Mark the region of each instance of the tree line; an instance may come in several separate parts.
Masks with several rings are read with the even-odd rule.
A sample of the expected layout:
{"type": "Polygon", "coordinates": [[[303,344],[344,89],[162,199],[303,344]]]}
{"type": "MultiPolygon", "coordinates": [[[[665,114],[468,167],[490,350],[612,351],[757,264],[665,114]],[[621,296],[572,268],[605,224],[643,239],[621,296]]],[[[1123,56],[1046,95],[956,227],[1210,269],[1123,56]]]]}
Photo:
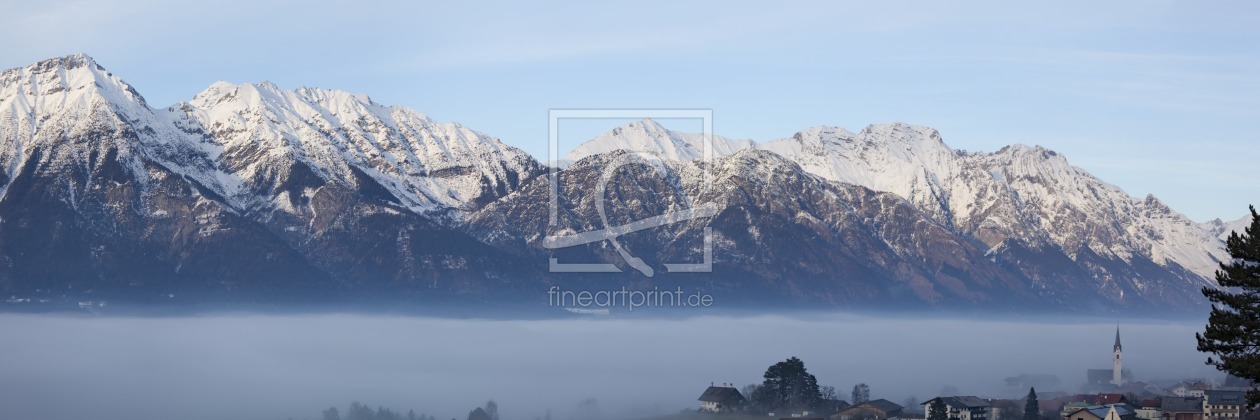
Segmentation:
{"type": "MultiPolygon", "coordinates": [[[[405,413],[396,412],[384,407],[373,409],[369,405],[354,401],[343,411],[334,406],[320,412],[322,420],[438,420],[433,415],[418,414],[413,410],[409,410],[405,413]]],[[[467,420],[500,420],[498,406],[495,401],[489,400],[484,407],[478,407],[469,412],[467,420]]]]}
{"type": "Polygon", "coordinates": [[[352,403],[343,411],[334,406],[322,411],[322,420],[436,420],[435,417],[422,414],[418,414],[413,410],[408,410],[407,413],[399,413],[383,407],[379,407],[374,410],[370,406],[356,401],[352,403]]]}
{"type": "MultiPolygon", "coordinates": [[[[743,388],[742,393],[748,398],[751,410],[763,412],[777,412],[786,411],[795,412],[811,410],[819,410],[831,402],[838,402],[841,397],[833,386],[820,386],[816,377],[808,372],[803,361],[795,356],[770,366],[763,375],[763,382],[759,384],[751,384],[743,388]]],[[[849,396],[853,406],[870,400],[870,387],[863,382],[854,386],[849,396]]]]}

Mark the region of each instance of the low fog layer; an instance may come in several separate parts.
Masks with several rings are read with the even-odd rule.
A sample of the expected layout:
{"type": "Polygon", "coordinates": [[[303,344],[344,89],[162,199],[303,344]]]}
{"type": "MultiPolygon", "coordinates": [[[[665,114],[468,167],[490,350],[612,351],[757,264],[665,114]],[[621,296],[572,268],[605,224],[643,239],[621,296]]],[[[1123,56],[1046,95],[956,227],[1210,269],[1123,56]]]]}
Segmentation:
{"type": "MultiPolygon", "coordinates": [[[[319,419],[321,409],[356,402],[462,420],[469,410],[494,398],[506,420],[533,419],[551,410],[555,419],[566,419],[581,400],[594,397],[607,418],[670,413],[695,406],[698,395],[712,382],[742,385],[758,382],[767,366],[792,356],[800,357],[822,385],[834,385],[844,399],[856,382],[869,383],[872,397],[899,402],[912,395],[924,400],[949,385],[963,393],[986,396],[1020,396],[1028,391],[1005,388],[1003,378],[1025,373],[1058,374],[1066,391],[1076,391],[1088,368],[1109,368],[1115,323],[1028,323],[835,316],[807,319],[770,316],[693,318],[688,320],[610,319],[499,321],[341,315],[311,316],[223,316],[188,318],[96,318],[61,316],[0,315],[0,405],[10,418],[168,419],[319,419]]],[[[1202,364],[1206,356],[1195,352],[1193,335],[1203,324],[1120,321],[1126,365],[1138,380],[1221,376],[1202,364]]]]}

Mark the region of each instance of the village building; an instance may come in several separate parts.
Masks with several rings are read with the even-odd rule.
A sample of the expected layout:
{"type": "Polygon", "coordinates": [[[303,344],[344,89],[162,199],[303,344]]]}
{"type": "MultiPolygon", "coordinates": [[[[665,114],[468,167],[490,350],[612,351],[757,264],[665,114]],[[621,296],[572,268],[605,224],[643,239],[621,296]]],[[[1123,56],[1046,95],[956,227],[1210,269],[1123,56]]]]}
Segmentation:
{"type": "Polygon", "coordinates": [[[1092,406],[1079,409],[1070,413],[1063,420],[1134,420],[1137,418],[1135,409],[1127,404],[1120,403],[1118,404],[1113,404],[1092,406]]]}
{"type": "Polygon", "coordinates": [[[1205,420],[1230,419],[1237,419],[1243,417],[1245,404],[1246,404],[1244,391],[1228,390],[1206,390],[1204,393],[1204,416],[1205,420]]]}
{"type": "Polygon", "coordinates": [[[1162,412],[1160,399],[1156,398],[1154,399],[1146,399],[1139,402],[1136,406],[1136,414],[1138,419],[1145,420],[1162,420],[1163,416],[1162,412]]]}
{"type": "Polygon", "coordinates": [[[954,396],[952,397],[938,397],[927,401],[923,403],[925,417],[930,417],[931,404],[937,400],[941,400],[947,408],[947,417],[952,420],[986,420],[991,418],[992,410],[992,406],[987,400],[972,396],[954,396]]]}
{"type": "Polygon", "coordinates": [[[742,411],[748,404],[746,398],[731,384],[722,384],[719,386],[709,386],[702,394],[699,398],[701,411],[716,413],[721,413],[738,411],[742,411]]]}
{"type": "Polygon", "coordinates": [[[1204,420],[1204,405],[1203,398],[1199,397],[1165,397],[1161,399],[1161,405],[1160,409],[1164,420],[1204,420]]]}
{"type": "Polygon", "coordinates": [[[1117,326],[1113,350],[1112,360],[1113,366],[1109,369],[1088,369],[1086,373],[1087,384],[1092,387],[1096,388],[1111,387],[1120,387],[1131,380],[1131,373],[1122,366],[1122,348],[1119,329],[1117,326]]]}
{"type": "Polygon", "coordinates": [[[878,399],[857,404],[841,410],[829,416],[831,420],[880,420],[900,417],[903,407],[884,399],[878,399]]]}
{"type": "Polygon", "coordinates": [[[818,410],[819,413],[825,415],[829,415],[837,413],[847,408],[851,407],[851,404],[843,400],[833,399],[825,399],[821,404],[818,410]]]}
{"type": "Polygon", "coordinates": [[[1182,382],[1172,389],[1173,394],[1178,397],[1196,397],[1200,398],[1204,397],[1204,391],[1211,389],[1211,386],[1202,380],[1198,380],[1194,381],[1182,382]]]}

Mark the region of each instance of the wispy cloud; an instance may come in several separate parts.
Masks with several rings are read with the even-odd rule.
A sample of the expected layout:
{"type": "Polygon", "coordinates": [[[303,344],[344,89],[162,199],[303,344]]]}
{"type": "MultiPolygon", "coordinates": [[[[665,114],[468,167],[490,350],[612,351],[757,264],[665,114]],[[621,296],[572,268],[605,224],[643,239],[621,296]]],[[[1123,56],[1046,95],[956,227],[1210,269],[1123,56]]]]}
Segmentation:
{"type": "Polygon", "coordinates": [[[826,13],[809,13],[807,8],[797,5],[763,7],[754,14],[745,10],[717,7],[700,8],[660,3],[636,3],[634,8],[605,7],[601,10],[577,9],[528,11],[475,32],[444,37],[432,47],[417,51],[410,60],[412,65],[424,68],[454,68],[553,61],[582,58],[604,58],[619,54],[643,54],[652,55],[689,53],[704,54],[706,48],[730,49],[738,42],[760,43],[766,41],[757,39],[765,33],[818,23],[826,13]]]}
{"type": "MultiPolygon", "coordinates": [[[[765,52],[787,47],[806,46],[817,48],[832,43],[863,44],[896,34],[923,30],[958,15],[954,11],[935,2],[914,2],[901,9],[872,4],[824,2],[820,1],[772,4],[749,2],[731,2],[696,4],[655,1],[645,1],[588,7],[558,7],[543,9],[509,9],[510,13],[493,11],[477,18],[486,21],[476,31],[466,32],[457,27],[469,22],[462,20],[441,23],[430,33],[440,38],[432,46],[415,52],[410,64],[424,68],[454,68],[578,59],[598,59],[620,54],[705,56],[719,53],[745,57],[750,64],[757,63],[765,52]]],[[[829,54],[827,49],[819,49],[818,54],[829,54]]]]}

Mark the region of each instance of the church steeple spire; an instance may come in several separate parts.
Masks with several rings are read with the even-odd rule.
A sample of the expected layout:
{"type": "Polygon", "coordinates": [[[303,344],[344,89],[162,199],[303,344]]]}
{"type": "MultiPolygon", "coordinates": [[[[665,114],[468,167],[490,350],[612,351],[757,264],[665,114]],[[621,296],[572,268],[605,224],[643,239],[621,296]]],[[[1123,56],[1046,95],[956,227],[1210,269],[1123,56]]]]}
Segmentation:
{"type": "Polygon", "coordinates": [[[1122,349],[1118,323],[1117,325],[1115,342],[1113,348],[1114,359],[1113,360],[1113,372],[1112,384],[1119,386],[1123,384],[1122,353],[1122,349]]]}

